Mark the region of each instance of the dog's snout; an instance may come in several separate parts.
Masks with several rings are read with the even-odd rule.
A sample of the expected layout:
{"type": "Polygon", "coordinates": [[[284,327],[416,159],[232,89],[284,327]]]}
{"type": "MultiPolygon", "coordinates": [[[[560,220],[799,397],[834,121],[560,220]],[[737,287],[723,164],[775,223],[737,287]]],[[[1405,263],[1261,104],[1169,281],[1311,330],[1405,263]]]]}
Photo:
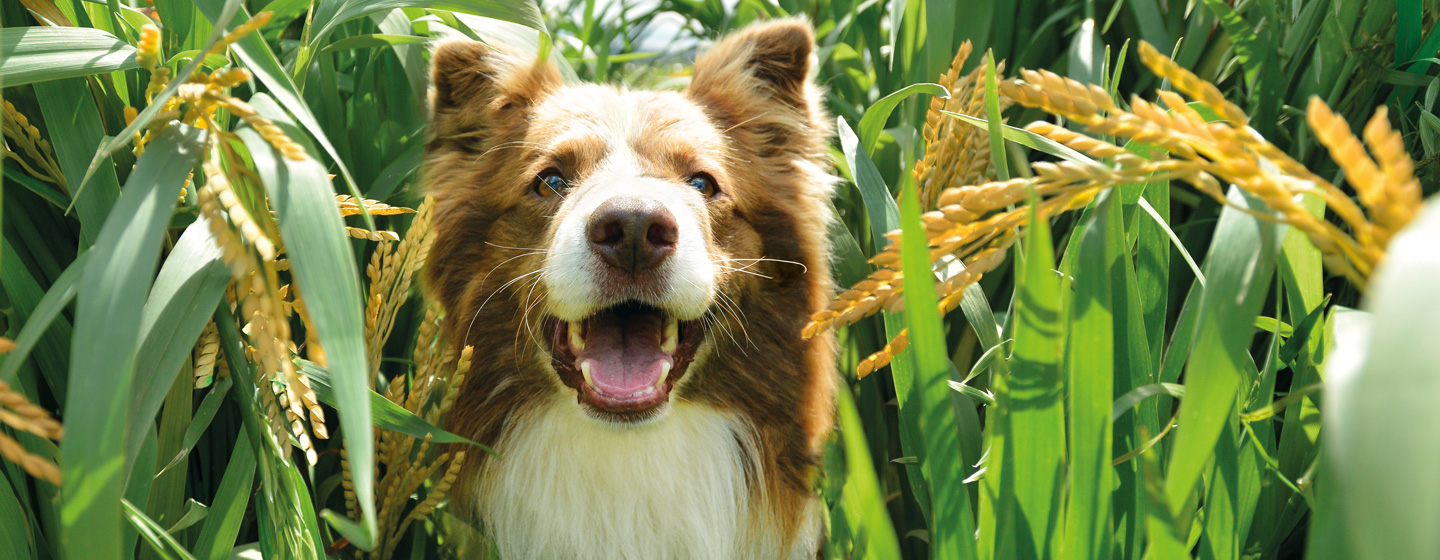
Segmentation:
{"type": "Polygon", "coordinates": [[[601,204],[592,214],[587,225],[587,231],[591,249],[609,264],[633,276],[654,267],[675,251],[678,235],[677,223],[672,213],[660,201],[629,197],[615,197],[601,204]]]}

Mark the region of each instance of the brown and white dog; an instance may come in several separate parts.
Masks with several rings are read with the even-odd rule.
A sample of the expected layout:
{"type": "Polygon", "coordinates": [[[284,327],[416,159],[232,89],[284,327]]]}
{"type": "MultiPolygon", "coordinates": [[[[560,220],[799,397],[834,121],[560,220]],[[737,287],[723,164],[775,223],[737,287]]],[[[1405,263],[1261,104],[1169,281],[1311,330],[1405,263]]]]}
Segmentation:
{"type": "Polygon", "coordinates": [[[831,296],[827,231],[832,183],[827,148],[832,128],[809,75],[814,37],[804,20],[780,20],[753,26],[725,39],[698,60],[686,91],[629,91],[601,85],[564,85],[555,67],[472,41],[444,42],[433,52],[433,134],[425,158],[427,182],[435,198],[435,243],[426,274],[428,289],[446,308],[445,331],[474,348],[473,365],[447,421],[448,429],[494,447],[501,456],[467,463],[452,494],[458,514],[479,523],[506,559],[548,558],[716,559],[813,557],[822,541],[821,506],[812,487],[824,441],[832,428],[834,345],[830,337],[800,338],[802,326],[831,296]]]}

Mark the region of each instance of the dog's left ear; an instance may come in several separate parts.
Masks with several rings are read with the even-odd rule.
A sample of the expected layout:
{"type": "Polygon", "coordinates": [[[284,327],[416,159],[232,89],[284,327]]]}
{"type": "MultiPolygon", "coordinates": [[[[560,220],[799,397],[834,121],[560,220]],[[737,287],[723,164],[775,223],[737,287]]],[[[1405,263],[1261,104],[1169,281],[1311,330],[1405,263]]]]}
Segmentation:
{"type": "Polygon", "coordinates": [[[807,21],[797,18],[776,20],[754,25],[726,38],[698,59],[686,95],[703,107],[726,129],[738,130],[745,129],[761,135],[760,142],[779,146],[807,137],[818,137],[823,144],[828,129],[819,100],[819,91],[809,79],[815,34],[807,21]]]}
{"type": "Polygon", "coordinates": [[[521,123],[528,110],[561,87],[559,70],[547,61],[538,61],[502,47],[492,47],[478,42],[462,39],[452,39],[440,43],[432,53],[432,88],[430,94],[432,113],[432,132],[438,139],[457,133],[472,132],[480,128],[494,128],[521,123]]]}

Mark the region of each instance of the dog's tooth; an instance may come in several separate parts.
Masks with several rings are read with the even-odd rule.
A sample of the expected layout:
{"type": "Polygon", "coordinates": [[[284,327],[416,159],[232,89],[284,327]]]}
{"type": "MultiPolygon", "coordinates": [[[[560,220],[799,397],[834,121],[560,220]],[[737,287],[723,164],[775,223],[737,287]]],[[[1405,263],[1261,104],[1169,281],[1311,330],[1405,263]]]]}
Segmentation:
{"type": "Polygon", "coordinates": [[[591,374],[591,363],[588,359],[581,362],[580,367],[585,383],[591,387],[595,387],[591,374]]]}
{"type": "Polygon", "coordinates": [[[661,348],[662,351],[668,354],[674,353],[678,343],[678,322],[673,318],[668,320],[665,326],[661,348]]]}
{"type": "Polygon", "coordinates": [[[580,323],[570,322],[568,326],[569,341],[572,351],[577,354],[583,352],[585,344],[584,338],[581,332],[583,327],[580,323]]]}
{"type": "Polygon", "coordinates": [[[658,387],[665,382],[668,377],[668,375],[672,368],[672,364],[668,362],[661,362],[661,374],[652,387],[658,387]]]}

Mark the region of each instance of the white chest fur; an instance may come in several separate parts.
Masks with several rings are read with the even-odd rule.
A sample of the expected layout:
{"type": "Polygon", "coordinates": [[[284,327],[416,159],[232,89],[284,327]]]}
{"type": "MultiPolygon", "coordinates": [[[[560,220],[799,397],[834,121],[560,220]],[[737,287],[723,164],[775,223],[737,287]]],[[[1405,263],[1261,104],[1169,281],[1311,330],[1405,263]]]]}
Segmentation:
{"type": "Polygon", "coordinates": [[[501,459],[491,461],[484,474],[479,497],[480,512],[504,559],[721,559],[778,557],[779,536],[765,530],[770,524],[760,520],[746,481],[747,462],[756,460],[749,428],[734,416],[691,403],[675,402],[666,416],[640,426],[614,426],[587,417],[571,398],[561,397],[513,422],[500,444],[501,459]]]}

